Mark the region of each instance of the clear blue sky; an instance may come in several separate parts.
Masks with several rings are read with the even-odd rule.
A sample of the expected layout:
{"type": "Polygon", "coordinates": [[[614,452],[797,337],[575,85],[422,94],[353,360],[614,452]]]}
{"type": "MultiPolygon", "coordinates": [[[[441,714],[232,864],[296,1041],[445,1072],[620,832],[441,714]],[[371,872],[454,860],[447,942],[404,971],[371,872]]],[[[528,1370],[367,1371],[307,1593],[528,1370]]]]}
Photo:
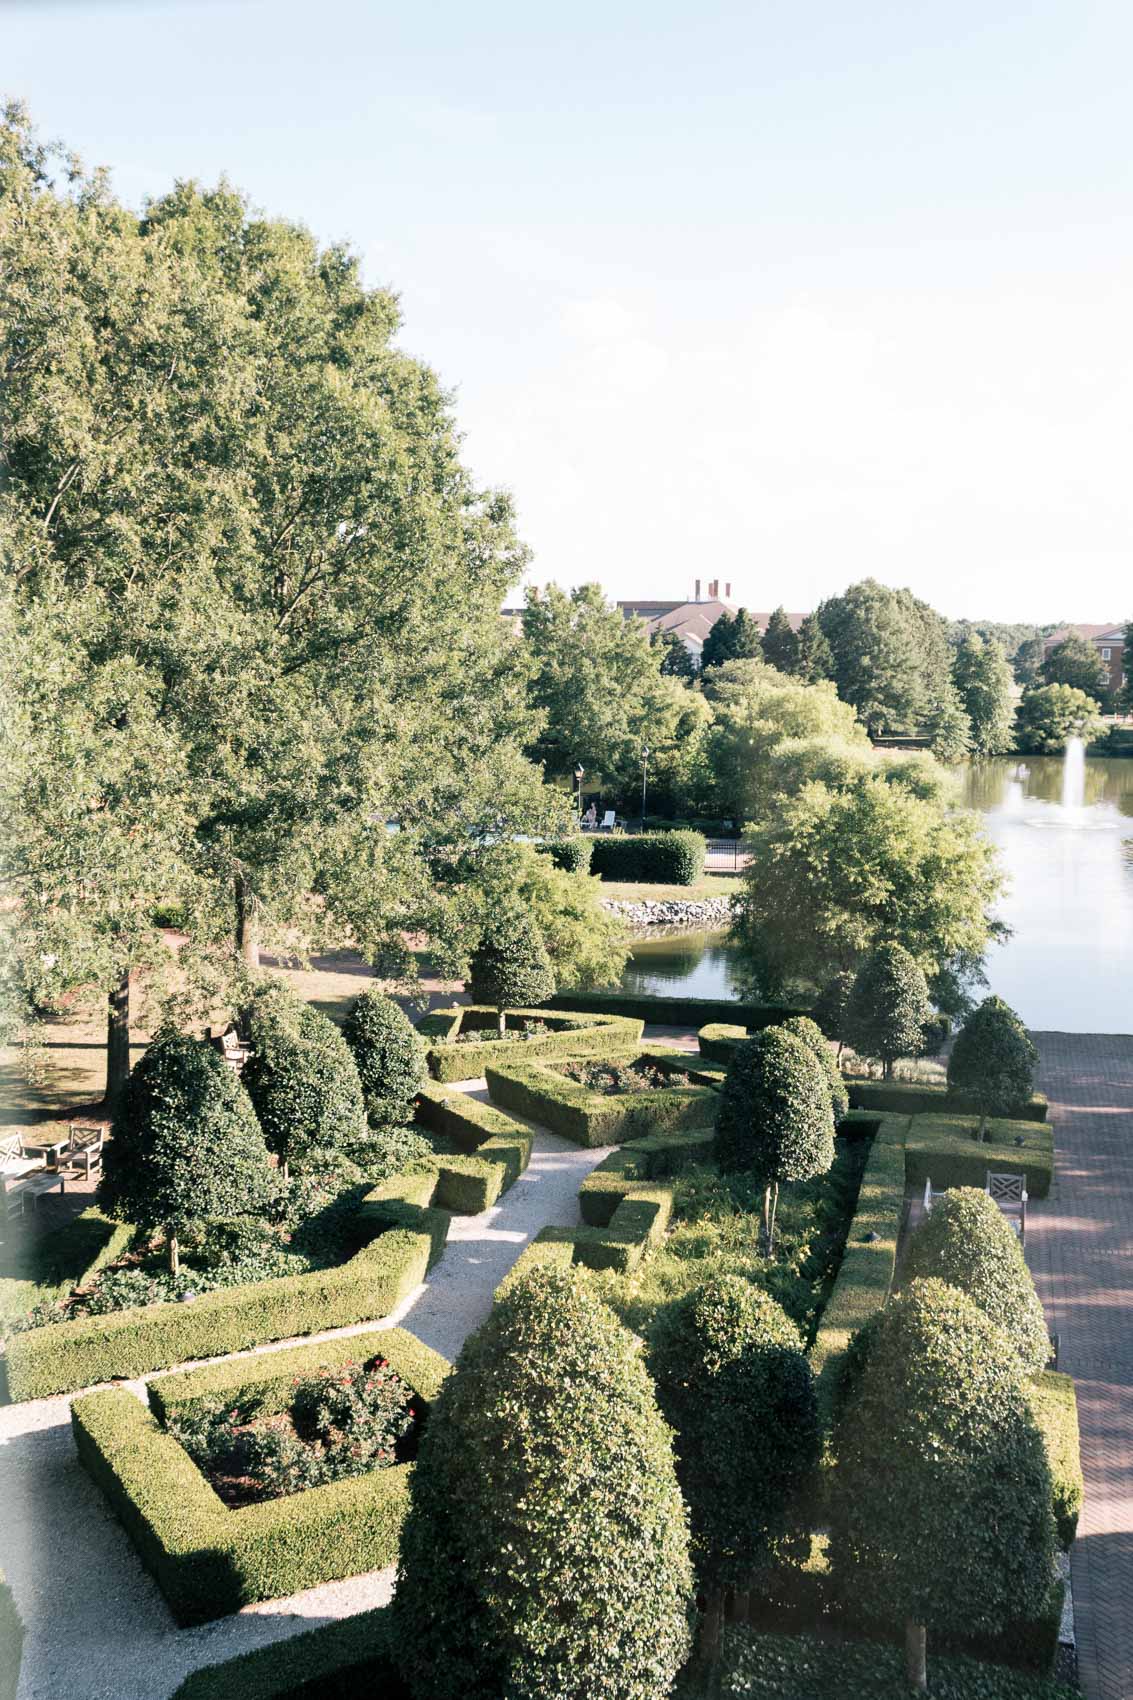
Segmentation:
{"type": "Polygon", "coordinates": [[[747,606],[804,608],[867,572],[914,589],[951,615],[1102,621],[1133,616],[1133,102],[1133,12],[1127,3],[879,0],[683,5],[384,4],[384,0],[124,0],[0,0],[0,87],[27,100],[43,130],[112,169],[118,193],[135,204],[179,177],[229,175],[258,206],[357,247],[369,278],[401,293],[404,345],[433,364],[454,392],[473,470],[513,490],[537,581],[599,579],[612,595],[685,595],[696,577],[730,579],[747,606]]]}

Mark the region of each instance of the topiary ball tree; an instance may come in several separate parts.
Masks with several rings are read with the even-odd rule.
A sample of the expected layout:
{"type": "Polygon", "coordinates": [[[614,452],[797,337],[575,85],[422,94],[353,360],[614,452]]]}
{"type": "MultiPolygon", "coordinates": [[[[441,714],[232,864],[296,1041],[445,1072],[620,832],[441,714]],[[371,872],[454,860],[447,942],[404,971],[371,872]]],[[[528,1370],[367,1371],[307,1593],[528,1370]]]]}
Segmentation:
{"type": "Polygon", "coordinates": [[[938,1280],[917,1280],[876,1315],[855,1338],[844,1374],[832,1437],[834,1459],[828,1494],[831,1567],[839,1593],[861,1614],[905,1626],[909,1683],[926,1689],[925,1632],[999,1635],[1009,1622],[1039,1616],[1051,1597],[1055,1546],[1050,1477],[1044,1445],[1028,1405],[1018,1360],[999,1329],[966,1294],[938,1280]]]}
{"type": "Polygon", "coordinates": [[[155,1038],[127,1078],[113,1122],[113,1136],[106,1148],[98,1191],[98,1205],[113,1217],[165,1235],[172,1273],[179,1273],[179,1242],[187,1232],[216,1220],[251,1214],[270,1203],[275,1191],[268,1150],[249,1097],[234,1072],[213,1047],[186,1035],[166,1031],[155,1038]]]}
{"type": "Polygon", "coordinates": [[[964,1292],[1010,1338],[1026,1374],[1034,1374],[1045,1368],[1051,1353],[1042,1307],[1018,1240],[1010,1224],[987,1193],[973,1188],[948,1189],[909,1239],[905,1266],[906,1278],[937,1278],[964,1292]]]}
{"type": "Polygon", "coordinates": [[[691,1517],[693,1561],[706,1604],[703,1639],[705,1652],[713,1656],[718,1643],[723,1589],[730,1586],[745,1590],[791,1536],[810,1526],[800,1515],[802,1491],[818,1462],[819,1428],[813,1376],[798,1329],[769,1294],[736,1275],[712,1279],[683,1298],[668,1311],[653,1338],[649,1360],[663,1414],[676,1431],[677,1475],[691,1517]]]}
{"type": "Polygon", "coordinates": [[[528,913],[523,910],[509,910],[490,923],[472,957],[469,986],[474,1002],[494,1007],[498,1014],[500,1038],[506,1035],[506,1010],[539,1006],[555,993],[555,979],[541,934],[528,913]]]}
{"type": "Polygon", "coordinates": [[[847,969],[836,973],[824,986],[815,1002],[811,1012],[813,1019],[825,1036],[837,1043],[839,1058],[845,1042],[843,1032],[846,1009],[856,976],[853,971],[847,969]]]}
{"type": "Polygon", "coordinates": [[[898,944],[878,946],[858,972],[848,1001],[843,1023],[844,1037],[857,1054],[883,1062],[885,1079],[891,1078],[896,1059],[920,1054],[924,1031],[933,1014],[924,974],[911,954],[898,944]]]}
{"type": "Polygon", "coordinates": [[[735,1045],[720,1097],[715,1130],[714,1153],[722,1170],[748,1170],[763,1187],[763,1232],[768,1255],[773,1252],[775,1207],[781,1182],[808,1179],[829,1169],[834,1158],[834,1120],[827,1077],[816,1057],[797,1035],[775,1025],[735,1045]]]}
{"type": "Polygon", "coordinates": [[[1001,998],[993,996],[986,998],[968,1018],[954,1042],[948,1064],[948,1091],[975,1104],[980,1116],[979,1137],[985,1139],[988,1117],[1010,1115],[1031,1098],[1038,1053],[1019,1017],[1001,998]]]}
{"type": "Polygon", "coordinates": [[[692,1583],[687,1515],[677,1483],[671,1439],[638,1347],[576,1270],[543,1267],[515,1279],[465,1346],[430,1413],[411,1481],[409,1510],[401,1535],[399,1575],[391,1611],[405,1682],[422,1700],[662,1700],[689,1650],[692,1583]]]}
{"type": "Polygon", "coordinates": [[[258,986],[241,1014],[241,1026],[252,1050],[242,1076],[270,1149],[279,1156],[286,1175],[290,1164],[318,1151],[348,1148],[366,1137],[366,1119],[361,1083],[351,1050],[336,1025],[279,981],[270,979],[258,986]]]}
{"type": "Polygon", "coordinates": [[[823,1034],[816,1022],[808,1017],[799,1016],[790,1018],[781,1024],[784,1030],[795,1034],[807,1047],[817,1059],[827,1080],[835,1123],[845,1118],[849,1110],[849,1098],[845,1082],[823,1034]]]}
{"type": "Polygon", "coordinates": [[[361,1084],[366,1110],[371,1126],[380,1127],[407,1123],[413,1120],[415,1097],[427,1075],[425,1042],[396,1002],[374,990],[368,990],[350,1003],[341,1032],[353,1056],[361,1084]]]}

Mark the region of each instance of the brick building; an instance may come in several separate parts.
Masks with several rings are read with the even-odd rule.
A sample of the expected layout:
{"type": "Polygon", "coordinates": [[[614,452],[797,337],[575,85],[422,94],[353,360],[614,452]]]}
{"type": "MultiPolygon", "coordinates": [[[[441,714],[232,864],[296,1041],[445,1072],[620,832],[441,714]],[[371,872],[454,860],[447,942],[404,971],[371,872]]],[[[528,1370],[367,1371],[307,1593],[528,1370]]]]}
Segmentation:
{"type": "Polygon", "coordinates": [[[1078,624],[1061,627],[1044,639],[1044,660],[1057,645],[1071,635],[1077,635],[1086,639],[1095,649],[1109,674],[1109,690],[1115,694],[1122,688],[1123,679],[1124,627],[1113,623],[1105,625],[1078,624]]]}

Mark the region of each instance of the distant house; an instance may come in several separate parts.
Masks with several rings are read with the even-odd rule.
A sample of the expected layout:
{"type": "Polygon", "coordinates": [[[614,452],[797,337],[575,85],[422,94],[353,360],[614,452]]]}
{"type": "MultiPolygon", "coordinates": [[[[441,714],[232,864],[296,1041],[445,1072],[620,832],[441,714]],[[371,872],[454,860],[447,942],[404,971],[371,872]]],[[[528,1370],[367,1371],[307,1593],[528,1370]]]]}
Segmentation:
{"type": "Polygon", "coordinates": [[[1055,647],[1071,635],[1081,636],[1092,644],[1109,673],[1109,690],[1115,693],[1121,689],[1123,681],[1123,662],[1124,628],[1120,625],[1076,624],[1062,627],[1048,635],[1044,640],[1044,661],[1055,647]]]}
{"type": "MultiPolygon", "coordinates": [[[[650,631],[674,631],[680,636],[690,654],[698,664],[705,639],[723,613],[736,614],[740,605],[733,599],[731,582],[715,579],[705,584],[706,595],[702,596],[702,580],[696,579],[693,599],[685,602],[660,601],[653,599],[619,601],[617,605],[628,619],[635,616],[645,620],[650,631]]],[[[757,612],[747,609],[748,615],[763,633],[772,611],[757,612]]],[[[796,632],[806,616],[802,613],[788,613],[787,618],[796,632]]]]}

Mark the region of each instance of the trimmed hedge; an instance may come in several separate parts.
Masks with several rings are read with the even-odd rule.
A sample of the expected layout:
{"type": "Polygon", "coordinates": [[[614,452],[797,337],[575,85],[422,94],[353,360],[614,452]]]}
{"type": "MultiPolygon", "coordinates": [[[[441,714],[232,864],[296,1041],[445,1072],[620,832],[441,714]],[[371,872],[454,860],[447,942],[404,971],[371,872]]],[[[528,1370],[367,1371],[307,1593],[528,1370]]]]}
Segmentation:
{"type": "MultiPolygon", "coordinates": [[[[878,1110],[888,1113],[913,1115],[935,1113],[954,1116],[979,1114],[978,1106],[960,1096],[949,1093],[945,1087],[915,1082],[860,1080],[847,1077],[846,1082],[852,1108],[878,1110]]],[[[1046,1121],[1048,1107],[1046,1097],[1036,1093],[1026,1102],[1016,1107],[1011,1119],[1026,1121],[1046,1121]]]]}
{"type": "Polygon", "coordinates": [[[191,1674],[176,1690],[172,1700],[231,1700],[235,1694],[242,1700],[350,1700],[367,1690],[387,1700],[410,1700],[393,1659],[388,1609],[380,1607],[305,1632],[191,1674]]]}
{"type": "Polygon", "coordinates": [[[1078,1519],[1085,1495],[1080,1455],[1079,1430],[1074,1382],[1071,1376],[1052,1371],[1044,1371],[1027,1384],[1026,1392],[1036,1422],[1044,1439],[1052,1480],[1052,1502],[1059,1544],[1067,1552],[1075,1539],[1078,1519]]]}
{"type": "Polygon", "coordinates": [[[644,1183],[669,1178],[686,1165],[710,1157],[715,1132],[710,1127],[649,1136],[616,1149],[584,1179],[579,1190],[580,1213],[584,1224],[591,1227],[604,1227],[609,1225],[619,1205],[644,1183]]]}
{"type": "Polygon", "coordinates": [[[612,1095],[596,1093],[543,1065],[487,1067],[485,1073],[492,1100],[550,1129],[577,1144],[591,1148],[623,1142],[645,1134],[700,1124],[714,1115],[718,1095],[713,1087],[675,1087],[612,1095]]]}
{"type": "Polygon", "coordinates": [[[439,1176],[430,1170],[418,1175],[397,1177],[370,1190],[359,1209],[359,1251],[335,1268],[209,1292],[194,1301],[146,1306],[54,1324],[12,1337],[5,1358],[8,1399],[15,1402],[81,1389],[106,1380],[132,1378],[198,1358],[215,1357],[274,1341],[368,1321],[389,1313],[420,1284],[445,1245],[450,1215],[432,1204],[439,1176]]]}
{"type": "Polygon", "coordinates": [[[580,834],[557,842],[544,844],[538,847],[550,856],[555,866],[570,873],[589,873],[595,840],[580,834]]]}
{"type": "Polygon", "coordinates": [[[787,1005],[742,1003],[734,1000],[722,999],[652,997],[632,993],[579,991],[559,994],[547,1001],[550,1010],[630,1016],[652,1024],[675,1025],[696,1030],[706,1023],[740,1023],[745,1029],[744,1037],[767,1026],[778,1024],[788,1017],[809,1013],[801,1007],[787,1005]]]}
{"type": "Polygon", "coordinates": [[[16,1700],[22,1656],[24,1629],[11,1590],[2,1572],[0,1572],[0,1700],[16,1700]]]}
{"type": "MultiPolygon", "coordinates": [[[[205,1622],[259,1600],[283,1597],[323,1582],[381,1568],[395,1561],[408,1499],[410,1464],[396,1465],[232,1511],[223,1503],[180,1445],[128,1390],[112,1389],[87,1395],[72,1404],[72,1425],[80,1460],[104,1493],[181,1625],[205,1622]]],[[[435,1398],[447,1366],[401,1330],[388,1330],[283,1354],[301,1368],[325,1367],[382,1354],[412,1387],[414,1375],[424,1375],[435,1398]]],[[[179,1377],[181,1404],[192,1402],[185,1385],[196,1383],[192,1398],[266,1382],[265,1411],[287,1394],[279,1391],[279,1372],[270,1355],[179,1377]]],[[[414,1388],[427,1406],[426,1390],[414,1388]]]]}
{"type": "MultiPolygon", "coordinates": [[[[908,1700],[903,1647],[865,1642],[840,1643],[805,1635],[755,1634],[745,1629],[729,1629],[725,1640],[723,1692],[735,1700],[815,1700],[815,1696],[830,1696],[842,1700],[908,1700]]],[[[1039,1679],[964,1657],[939,1657],[932,1654],[928,1665],[933,1700],[1080,1700],[1078,1689],[1050,1680],[1039,1679]]]]}
{"type": "Polygon", "coordinates": [[[417,1118],[421,1123],[464,1147],[464,1155],[438,1157],[438,1188],[435,1202],[456,1213],[477,1214],[490,1207],[525,1170],[530,1159],[534,1133],[483,1102],[430,1083],[422,1088],[417,1101],[417,1118]]]}
{"type": "Polygon", "coordinates": [[[102,1268],[118,1259],[127,1249],[136,1229],[130,1224],[114,1222],[93,1206],[50,1234],[40,1235],[20,1249],[9,1267],[13,1270],[0,1277],[0,1328],[29,1312],[34,1306],[64,1297],[76,1287],[87,1284],[102,1268]]]}
{"type": "Polygon", "coordinates": [[[603,835],[592,840],[591,871],[605,881],[691,885],[699,879],[704,869],[707,847],[704,837],[693,831],[677,830],[631,836],[603,835]]]}
{"type": "Polygon", "coordinates": [[[545,1037],[527,1040],[488,1040],[482,1045],[454,1042],[461,1032],[498,1029],[497,1011],[477,1004],[434,1011],[420,1021],[418,1030],[428,1043],[427,1060],[430,1073],[437,1081],[448,1082],[480,1078],[489,1064],[526,1061],[542,1057],[618,1057],[632,1055],[641,1044],[643,1021],[619,1016],[597,1016],[584,1027],[565,1027],[563,1011],[548,1009],[508,1010],[507,1022],[514,1027],[524,1019],[538,1020],[559,1030],[545,1037]]]}
{"type": "Polygon", "coordinates": [[[906,1143],[906,1179],[910,1185],[923,1188],[926,1180],[931,1179],[934,1189],[968,1186],[985,1189],[988,1170],[1023,1173],[1030,1198],[1043,1199],[1049,1194],[1053,1170],[1053,1131],[1049,1124],[1036,1121],[988,1121],[989,1142],[976,1141],[973,1119],[944,1114],[912,1116],[906,1143]]]}

